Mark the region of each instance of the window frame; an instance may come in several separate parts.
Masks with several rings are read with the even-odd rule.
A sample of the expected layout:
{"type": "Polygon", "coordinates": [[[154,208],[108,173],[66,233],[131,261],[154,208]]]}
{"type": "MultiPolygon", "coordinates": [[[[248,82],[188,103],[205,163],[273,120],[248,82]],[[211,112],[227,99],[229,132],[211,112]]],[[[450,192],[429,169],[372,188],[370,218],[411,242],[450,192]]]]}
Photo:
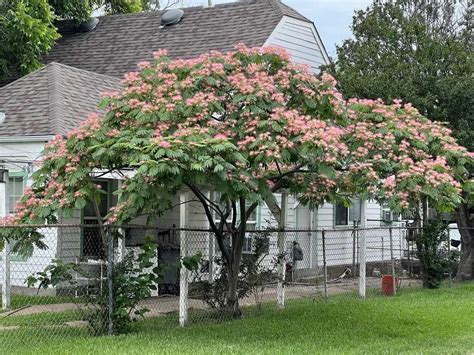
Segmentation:
{"type": "Polygon", "coordinates": [[[344,204],[338,202],[333,205],[333,223],[334,227],[338,228],[344,227],[348,227],[349,225],[349,218],[350,210],[349,212],[350,207],[347,207],[343,205],[344,204]],[[346,210],[347,215],[346,220],[346,224],[338,224],[338,220],[337,216],[338,206],[339,206],[342,205],[346,210]]]}
{"type": "Polygon", "coordinates": [[[356,213],[357,209],[355,209],[355,205],[359,203],[358,214],[358,220],[360,224],[361,222],[361,214],[360,205],[361,201],[359,198],[355,198],[351,200],[351,205],[347,207],[343,206],[346,208],[347,212],[347,223],[345,224],[337,224],[337,207],[338,205],[342,205],[344,204],[338,202],[333,204],[333,227],[336,228],[344,228],[353,227],[353,218],[351,221],[350,217],[356,213]]]}
{"type": "MultiPolygon", "coordinates": [[[[249,225],[254,225],[254,229],[258,227],[260,222],[260,214],[261,210],[260,207],[260,203],[251,214],[255,214],[255,219],[251,219],[247,220],[247,229],[249,225]]],[[[220,208],[225,207],[220,205],[220,203],[217,198],[219,193],[214,191],[212,191],[212,193],[211,197],[215,204],[219,205],[220,208]]],[[[217,218],[218,216],[215,210],[213,214],[214,222],[219,223],[220,223],[220,218],[217,218]]],[[[241,211],[237,210],[237,221],[241,220],[240,219],[240,212],[241,211]]],[[[231,223],[232,221],[232,217],[230,214],[226,222],[231,223]]],[[[249,207],[248,202],[246,199],[246,208],[249,207]]]]}
{"type": "Polygon", "coordinates": [[[265,238],[267,246],[264,255],[268,255],[270,251],[270,238],[269,236],[263,237],[257,237],[250,234],[251,235],[247,235],[244,237],[244,241],[242,249],[242,254],[245,255],[250,255],[254,253],[255,251],[255,240],[258,238],[265,238]],[[247,248],[249,246],[250,250],[247,248]]]}
{"type": "Polygon", "coordinates": [[[13,214],[16,212],[16,208],[14,209],[13,210],[9,199],[14,198],[15,200],[15,208],[19,200],[24,194],[28,179],[28,173],[23,171],[20,172],[9,172],[8,177],[8,213],[13,214]],[[14,184],[10,181],[14,179],[18,179],[21,178],[22,186],[22,190],[20,194],[12,194],[12,186],[14,186],[14,184]]]}
{"type": "MultiPolygon", "coordinates": [[[[97,221],[97,217],[89,216],[85,216],[85,207],[81,209],[81,227],[80,250],[80,258],[87,258],[97,257],[94,255],[84,255],[84,239],[85,229],[84,225],[90,225],[84,221],[97,221]]],[[[113,184],[113,180],[107,179],[94,179],[94,183],[100,184],[103,183],[107,183],[107,211],[109,211],[112,206],[113,184]]],[[[87,228],[92,228],[91,226],[87,228]]]]}

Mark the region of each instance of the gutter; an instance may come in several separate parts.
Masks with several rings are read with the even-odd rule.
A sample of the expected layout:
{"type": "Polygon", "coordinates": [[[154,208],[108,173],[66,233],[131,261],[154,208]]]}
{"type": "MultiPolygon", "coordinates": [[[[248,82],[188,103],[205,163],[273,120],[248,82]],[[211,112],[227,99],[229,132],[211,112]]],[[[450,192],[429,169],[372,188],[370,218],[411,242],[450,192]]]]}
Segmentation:
{"type": "Polygon", "coordinates": [[[46,142],[50,141],[55,137],[52,135],[45,135],[43,136],[0,136],[0,143],[19,143],[38,142],[46,142]]]}

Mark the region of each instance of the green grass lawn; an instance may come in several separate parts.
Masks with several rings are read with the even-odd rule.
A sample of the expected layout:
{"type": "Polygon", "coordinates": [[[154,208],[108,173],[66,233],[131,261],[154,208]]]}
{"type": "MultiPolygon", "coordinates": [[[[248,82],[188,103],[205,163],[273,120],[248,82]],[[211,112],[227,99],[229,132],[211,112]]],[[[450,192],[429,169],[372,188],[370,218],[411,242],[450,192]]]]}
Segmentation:
{"type": "Polygon", "coordinates": [[[146,320],[136,323],[133,333],[114,337],[83,338],[79,330],[68,329],[67,332],[56,326],[44,327],[48,319],[33,318],[44,325],[13,332],[0,331],[0,343],[20,353],[61,353],[76,354],[80,353],[109,354],[156,354],[167,353],[171,354],[248,353],[268,354],[333,353],[474,353],[474,283],[440,290],[405,290],[395,298],[373,297],[364,301],[335,296],[328,301],[314,302],[310,299],[289,301],[285,311],[279,311],[268,304],[260,314],[253,313],[247,318],[219,323],[215,321],[195,322],[183,329],[176,326],[176,315],[146,320]],[[53,336],[54,340],[46,341],[53,336]]]}

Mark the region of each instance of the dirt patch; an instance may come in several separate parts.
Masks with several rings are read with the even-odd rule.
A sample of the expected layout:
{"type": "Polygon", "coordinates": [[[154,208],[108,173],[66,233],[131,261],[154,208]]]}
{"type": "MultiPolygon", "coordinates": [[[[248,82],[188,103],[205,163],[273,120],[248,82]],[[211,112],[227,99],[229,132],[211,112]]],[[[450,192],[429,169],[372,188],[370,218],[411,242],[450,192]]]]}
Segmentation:
{"type": "Polygon", "coordinates": [[[1,326],[0,324],[0,331],[5,331],[18,330],[19,328],[19,326],[1,326]]]}
{"type": "MultiPolygon", "coordinates": [[[[149,309],[150,311],[144,314],[146,318],[161,316],[173,312],[179,312],[179,296],[161,296],[159,297],[152,297],[139,303],[139,307],[144,307],[149,309]]],[[[60,304],[35,305],[2,313],[0,313],[0,319],[3,317],[9,317],[30,315],[42,313],[58,313],[78,309],[78,305],[71,303],[64,303],[60,304]]],[[[287,284],[285,287],[285,299],[295,299],[309,297],[324,296],[324,284],[313,285],[300,283],[298,284],[287,284]]],[[[336,282],[329,282],[327,286],[328,295],[334,295],[344,293],[349,291],[358,292],[358,279],[344,279],[336,282]]],[[[276,285],[271,285],[264,288],[261,297],[261,302],[276,302],[276,296],[277,294],[276,285]]],[[[203,301],[196,299],[188,299],[188,309],[198,309],[202,310],[210,308],[203,301]]],[[[366,280],[367,289],[381,289],[381,278],[373,277],[367,277],[366,280]]],[[[401,288],[403,288],[421,284],[420,280],[410,279],[401,279],[401,288]]],[[[241,305],[255,305],[255,298],[251,296],[245,298],[240,301],[241,305]]],[[[78,321],[76,322],[67,322],[66,325],[73,327],[80,327],[87,326],[86,322],[78,321]]]]}
{"type": "Polygon", "coordinates": [[[0,314],[0,318],[16,316],[20,316],[31,315],[42,313],[58,313],[70,310],[77,310],[78,308],[76,304],[72,303],[63,303],[61,304],[35,305],[25,307],[14,310],[8,311],[0,314]]]}
{"type": "Polygon", "coordinates": [[[68,321],[70,322],[65,322],[64,325],[74,328],[84,328],[88,327],[89,323],[86,321],[68,321]]]}

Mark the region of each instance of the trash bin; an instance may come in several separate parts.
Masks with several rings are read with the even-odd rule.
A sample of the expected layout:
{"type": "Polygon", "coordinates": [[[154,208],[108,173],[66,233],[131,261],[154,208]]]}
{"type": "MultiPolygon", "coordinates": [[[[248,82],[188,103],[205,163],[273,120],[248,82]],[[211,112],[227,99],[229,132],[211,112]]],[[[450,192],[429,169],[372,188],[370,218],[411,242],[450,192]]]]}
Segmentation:
{"type": "Polygon", "coordinates": [[[393,296],[395,293],[394,285],[395,287],[398,285],[399,279],[395,277],[395,283],[394,281],[394,277],[391,275],[383,275],[382,280],[382,293],[387,296],[393,296]]]}

